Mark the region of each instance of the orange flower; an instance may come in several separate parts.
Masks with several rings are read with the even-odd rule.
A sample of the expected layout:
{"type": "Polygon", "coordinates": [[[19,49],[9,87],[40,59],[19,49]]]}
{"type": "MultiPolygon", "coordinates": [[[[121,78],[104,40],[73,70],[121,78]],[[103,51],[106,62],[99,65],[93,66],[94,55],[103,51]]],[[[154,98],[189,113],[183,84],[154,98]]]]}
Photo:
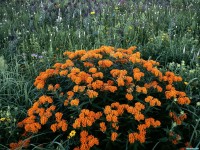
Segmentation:
{"type": "Polygon", "coordinates": [[[77,85],[76,84],[73,88],[73,92],[78,92],[79,90],[79,86],[77,85]]]}
{"type": "Polygon", "coordinates": [[[117,90],[117,87],[115,86],[110,86],[106,84],[108,83],[104,84],[102,87],[102,90],[107,91],[109,91],[113,93],[117,90]]]}
{"type": "Polygon", "coordinates": [[[61,70],[59,74],[61,75],[59,76],[66,76],[68,74],[68,70],[63,70],[62,71],[61,70]]]}
{"type": "Polygon", "coordinates": [[[21,139],[18,143],[10,143],[10,145],[9,145],[11,150],[13,150],[22,149],[23,147],[26,148],[29,146],[30,140],[29,139],[26,139],[22,141],[21,139]]]}
{"type": "Polygon", "coordinates": [[[125,77],[126,83],[126,85],[129,85],[133,80],[133,78],[129,76],[127,76],[125,77]]]}
{"type": "Polygon", "coordinates": [[[134,68],[133,71],[133,76],[135,80],[139,81],[141,78],[142,77],[144,76],[144,73],[139,71],[141,70],[138,68],[134,68]]]}
{"type": "Polygon", "coordinates": [[[74,96],[74,92],[72,91],[68,91],[67,94],[69,99],[73,97],[74,96]]]}
{"type": "Polygon", "coordinates": [[[136,90],[138,93],[142,93],[147,94],[147,89],[144,87],[136,86],[136,90]]]}
{"type": "Polygon", "coordinates": [[[92,83],[93,79],[92,77],[88,77],[86,80],[86,84],[87,82],[88,84],[92,83]]]}
{"type": "Polygon", "coordinates": [[[41,124],[35,122],[30,124],[25,124],[24,128],[26,132],[27,131],[28,132],[37,133],[40,128],[41,130],[41,124]]]}
{"type": "Polygon", "coordinates": [[[162,92],[163,91],[162,87],[158,86],[157,85],[157,90],[158,92],[162,92]]]}
{"type": "Polygon", "coordinates": [[[112,123],[112,128],[115,128],[113,129],[118,130],[119,128],[119,126],[117,126],[117,123],[112,123]]]}
{"type": "Polygon", "coordinates": [[[82,80],[81,77],[76,77],[74,81],[78,86],[80,84],[82,80]]]}
{"type": "Polygon", "coordinates": [[[103,81],[99,80],[96,80],[96,81],[92,83],[92,87],[94,90],[102,88],[103,84],[104,84],[103,81]]]}
{"type": "Polygon", "coordinates": [[[123,58],[123,54],[121,52],[117,52],[113,54],[114,59],[115,58],[119,58],[119,59],[123,58]]]}
{"type": "Polygon", "coordinates": [[[53,101],[53,99],[51,97],[44,95],[40,97],[38,101],[39,101],[40,105],[41,104],[47,103],[45,102],[52,103],[53,101]]]}
{"type": "MultiPolygon", "coordinates": [[[[73,67],[74,65],[74,63],[69,59],[67,59],[65,63],[67,66],[68,67],[73,67]]],[[[64,69],[63,67],[62,69],[64,69]]]]}
{"type": "Polygon", "coordinates": [[[149,106],[156,106],[154,105],[161,106],[161,102],[156,98],[151,97],[153,96],[148,96],[145,98],[145,102],[147,102],[151,105],[149,106]]]}
{"type": "Polygon", "coordinates": [[[96,78],[101,78],[102,80],[103,76],[103,73],[102,72],[98,72],[91,75],[93,76],[91,77],[96,78]]]}
{"type": "Polygon", "coordinates": [[[131,101],[132,99],[133,101],[133,95],[128,93],[126,95],[127,100],[131,101]]]}
{"type": "Polygon", "coordinates": [[[57,129],[61,128],[61,130],[65,132],[66,131],[67,131],[68,124],[67,124],[65,120],[61,120],[57,125],[57,129]]]}
{"type": "Polygon", "coordinates": [[[60,122],[62,118],[63,114],[61,112],[57,112],[55,115],[57,123],[58,122],[60,122]]]}
{"type": "Polygon", "coordinates": [[[112,120],[112,116],[113,115],[110,114],[106,115],[106,120],[109,122],[113,121],[112,120]]]}
{"type": "Polygon", "coordinates": [[[79,102],[79,99],[73,99],[72,101],[71,99],[70,105],[73,106],[78,106],[79,102]]]}
{"type": "Polygon", "coordinates": [[[113,142],[117,139],[118,133],[114,132],[112,132],[111,135],[111,141],[113,141],[113,142]]]}
{"type": "Polygon", "coordinates": [[[190,104],[191,101],[190,100],[188,97],[179,97],[177,102],[181,105],[188,104],[190,104]]]}
{"type": "Polygon", "coordinates": [[[135,137],[133,133],[129,133],[128,136],[129,140],[129,144],[130,142],[131,144],[135,142],[135,137]]]}
{"type": "Polygon", "coordinates": [[[69,100],[67,98],[64,102],[64,106],[67,106],[69,104],[69,100]]]}
{"type": "Polygon", "coordinates": [[[136,113],[134,117],[135,117],[135,120],[140,121],[140,120],[144,120],[144,118],[145,118],[143,114],[140,113],[136,113]]]}
{"type": "Polygon", "coordinates": [[[104,133],[105,132],[107,128],[105,124],[105,122],[101,122],[100,125],[100,131],[102,131],[104,133]]]}
{"type": "Polygon", "coordinates": [[[89,98],[94,98],[98,96],[98,93],[96,91],[92,90],[87,90],[87,94],[89,98]]]}
{"type": "Polygon", "coordinates": [[[83,137],[87,137],[88,136],[88,132],[84,130],[82,132],[81,130],[80,136],[83,137]]]}
{"type": "Polygon", "coordinates": [[[104,112],[106,115],[110,113],[111,113],[111,107],[109,106],[105,106],[104,112]]]}
{"type": "Polygon", "coordinates": [[[53,124],[52,124],[50,128],[53,132],[56,132],[57,128],[57,123],[53,124]]]}
{"type": "Polygon", "coordinates": [[[88,135],[88,132],[84,130],[82,132],[81,130],[80,137],[80,141],[81,143],[80,150],[88,150],[95,145],[99,145],[99,140],[93,136],[92,135],[88,135]]]}
{"type": "Polygon", "coordinates": [[[48,87],[48,91],[53,91],[54,87],[52,84],[49,84],[48,87]]]}
{"type": "Polygon", "coordinates": [[[103,60],[100,60],[98,63],[99,66],[105,68],[107,68],[113,65],[113,62],[109,60],[105,60],[107,59],[103,60]]]}
{"type": "Polygon", "coordinates": [[[62,63],[55,63],[53,67],[59,69],[61,68],[62,63]]]}
{"type": "Polygon", "coordinates": [[[45,84],[45,83],[41,81],[42,82],[39,82],[36,86],[37,89],[40,90],[38,89],[43,89],[45,84]]]}
{"type": "Polygon", "coordinates": [[[116,123],[117,121],[118,123],[118,119],[117,116],[113,115],[112,118],[112,122],[116,123]]]}
{"type": "Polygon", "coordinates": [[[40,121],[41,124],[43,125],[47,123],[48,119],[46,116],[41,116],[40,121]]]}
{"type": "Polygon", "coordinates": [[[91,73],[96,73],[97,72],[97,68],[93,68],[95,67],[89,69],[90,74],[91,73]]]}
{"type": "Polygon", "coordinates": [[[117,81],[119,87],[120,86],[124,86],[125,84],[123,78],[119,77],[116,81],[117,81]]]}
{"type": "Polygon", "coordinates": [[[95,65],[89,62],[85,62],[83,63],[85,67],[93,67],[95,65]]]}

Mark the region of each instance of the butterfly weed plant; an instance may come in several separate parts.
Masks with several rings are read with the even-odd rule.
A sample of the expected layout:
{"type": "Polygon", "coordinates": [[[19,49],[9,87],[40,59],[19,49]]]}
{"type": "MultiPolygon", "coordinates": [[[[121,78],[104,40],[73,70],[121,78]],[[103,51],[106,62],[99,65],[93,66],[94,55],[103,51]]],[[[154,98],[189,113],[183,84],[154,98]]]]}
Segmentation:
{"type": "MultiPolygon", "coordinates": [[[[74,52],[67,51],[63,53],[66,58],[66,62],[56,62],[53,67],[46,70],[38,75],[35,80],[34,85],[41,94],[34,102],[27,112],[27,117],[17,124],[22,131],[22,135],[18,142],[10,144],[11,149],[15,149],[19,147],[31,147],[31,143],[45,147],[45,143],[53,141],[55,138],[58,142],[72,139],[76,142],[70,145],[70,148],[75,150],[104,149],[112,149],[117,147],[119,149],[129,149],[133,148],[138,149],[149,146],[153,147],[159,141],[172,143],[173,146],[185,141],[179,129],[184,130],[184,122],[187,121],[187,114],[183,112],[181,108],[187,107],[191,102],[184,91],[179,90],[179,86],[184,86],[183,79],[171,71],[161,72],[159,68],[159,62],[152,60],[146,60],[142,58],[140,52],[137,52],[135,46],[126,49],[103,46],[99,48],[87,51],[83,50],[78,50],[74,52]],[[174,126],[180,126],[175,130],[174,126]],[[42,137],[38,135],[42,133],[42,137]]],[[[67,146],[66,141],[64,146],[67,146]]]]}

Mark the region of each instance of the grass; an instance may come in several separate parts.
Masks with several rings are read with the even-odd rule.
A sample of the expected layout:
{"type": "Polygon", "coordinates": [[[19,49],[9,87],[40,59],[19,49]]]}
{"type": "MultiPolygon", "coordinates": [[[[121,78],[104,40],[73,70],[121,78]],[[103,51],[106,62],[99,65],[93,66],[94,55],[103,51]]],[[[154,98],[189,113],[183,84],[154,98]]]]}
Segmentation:
{"type": "MultiPolygon", "coordinates": [[[[93,49],[105,45],[127,48],[133,45],[136,45],[144,58],[148,59],[150,58],[159,61],[163,70],[171,70],[184,77],[185,81],[188,85],[186,90],[193,101],[193,107],[188,110],[198,114],[200,108],[197,104],[200,94],[200,83],[199,79],[200,69],[199,65],[200,57],[200,17],[200,0],[138,0],[134,1],[128,0],[109,0],[94,0],[81,1],[63,0],[45,0],[41,1],[37,0],[20,0],[6,1],[4,0],[0,6],[0,56],[4,56],[3,61],[0,65],[0,96],[1,112],[11,112],[7,117],[10,121],[0,122],[0,128],[3,132],[0,137],[0,147],[7,147],[12,138],[18,133],[15,123],[20,120],[26,115],[26,111],[31,105],[38,94],[33,86],[34,79],[40,72],[50,67],[55,63],[63,60],[62,54],[66,49],[72,51],[79,49],[93,49]]],[[[199,127],[195,128],[194,141],[197,144],[199,136],[199,127]]],[[[195,118],[194,116],[192,125],[187,126],[195,126],[195,118]]]]}

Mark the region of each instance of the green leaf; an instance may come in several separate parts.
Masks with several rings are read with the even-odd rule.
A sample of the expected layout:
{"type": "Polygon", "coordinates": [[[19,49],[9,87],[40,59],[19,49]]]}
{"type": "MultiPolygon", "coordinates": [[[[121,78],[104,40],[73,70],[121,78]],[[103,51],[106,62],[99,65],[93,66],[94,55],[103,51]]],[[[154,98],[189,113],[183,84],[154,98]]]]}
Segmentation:
{"type": "Polygon", "coordinates": [[[162,142],[167,142],[168,140],[168,138],[166,137],[162,138],[160,138],[159,141],[162,142]]]}

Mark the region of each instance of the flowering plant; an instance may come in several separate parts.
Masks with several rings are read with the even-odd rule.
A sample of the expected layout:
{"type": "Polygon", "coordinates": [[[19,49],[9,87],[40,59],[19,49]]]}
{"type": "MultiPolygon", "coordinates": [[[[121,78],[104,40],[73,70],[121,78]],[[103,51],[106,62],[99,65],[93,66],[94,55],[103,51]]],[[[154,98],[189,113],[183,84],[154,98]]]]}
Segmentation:
{"type": "MultiPolygon", "coordinates": [[[[27,117],[17,125],[24,128],[26,136],[41,132],[47,132],[55,136],[62,133],[61,139],[73,138],[77,138],[79,142],[72,146],[75,150],[88,150],[92,148],[110,149],[115,147],[122,149],[133,147],[137,149],[141,146],[154,144],[164,137],[166,137],[166,133],[162,129],[170,127],[174,124],[179,125],[187,118],[186,114],[182,112],[180,108],[190,104],[190,100],[186,95],[186,93],[178,90],[177,85],[183,84],[181,76],[177,76],[172,72],[168,71],[163,73],[158,69],[159,63],[153,60],[145,60],[141,58],[140,53],[135,51],[136,47],[133,46],[127,49],[116,48],[107,46],[103,46],[97,49],[87,51],[83,50],[78,50],[74,52],[67,51],[63,53],[67,60],[63,63],[56,63],[52,68],[40,73],[35,80],[34,84],[38,90],[42,91],[43,95],[38,98],[27,112],[27,117]]],[[[181,136],[170,130],[168,139],[176,144],[181,140],[181,136]]],[[[28,146],[29,139],[18,143],[10,143],[11,149],[24,145],[28,146]]],[[[51,141],[49,137],[43,139],[51,141]]]]}

